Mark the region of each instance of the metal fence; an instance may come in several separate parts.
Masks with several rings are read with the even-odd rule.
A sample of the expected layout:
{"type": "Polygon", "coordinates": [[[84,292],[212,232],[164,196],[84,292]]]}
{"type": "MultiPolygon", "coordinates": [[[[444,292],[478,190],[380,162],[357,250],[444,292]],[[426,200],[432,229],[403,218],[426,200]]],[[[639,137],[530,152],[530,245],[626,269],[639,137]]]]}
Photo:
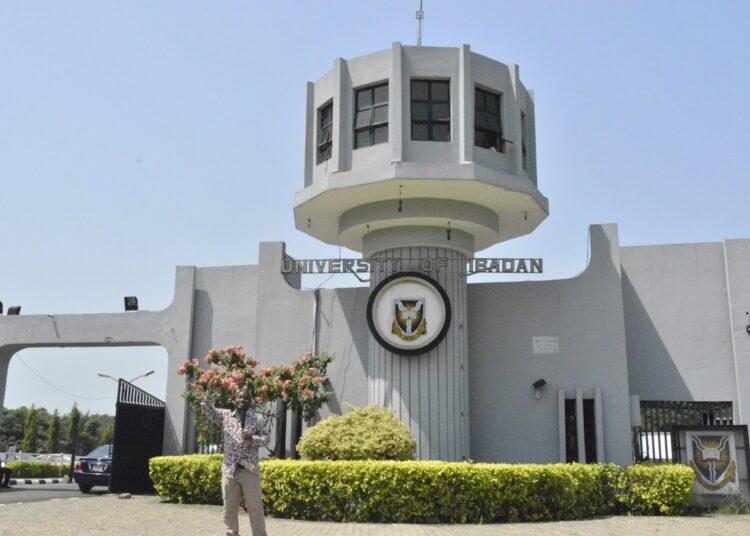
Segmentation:
{"type": "Polygon", "coordinates": [[[633,428],[632,435],[634,459],[638,461],[654,460],[661,461],[671,461],[675,458],[672,449],[672,426],[717,426],[733,424],[733,415],[732,402],[721,401],[715,402],[669,401],[640,401],[641,426],[633,428]]]}

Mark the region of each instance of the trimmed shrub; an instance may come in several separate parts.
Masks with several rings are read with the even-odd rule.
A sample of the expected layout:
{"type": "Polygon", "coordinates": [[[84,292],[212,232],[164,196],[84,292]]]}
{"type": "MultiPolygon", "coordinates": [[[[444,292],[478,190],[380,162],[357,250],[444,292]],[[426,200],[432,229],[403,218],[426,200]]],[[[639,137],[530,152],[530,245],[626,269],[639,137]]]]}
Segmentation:
{"type": "Polygon", "coordinates": [[[59,478],[66,474],[69,469],[69,465],[65,464],[57,464],[37,462],[17,461],[12,461],[7,463],[7,467],[12,470],[12,478],[59,478]]]}
{"type": "Polygon", "coordinates": [[[263,492],[268,514],[286,518],[356,522],[467,523],[533,521],[572,519],[604,514],[609,511],[605,475],[611,468],[601,465],[524,465],[478,464],[415,461],[405,462],[368,461],[316,462],[279,460],[263,462],[263,492]]]}
{"type": "Polygon", "coordinates": [[[693,470],[687,466],[676,464],[662,464],[658,465],[635,465],[624,468],[619,473],[615,482],[615,507],[617,511],[640,515],[678,515],[684,512],[689,502],[691,496],[695,478],[693,470]]]}
{"type": "Polygon", "coordinates": [[[155,489],[159,496],[171,502],[201,504],[221,504],[221,472],[222,454],[167,456],[151,458],[149,462],[149,473],[155,489]]]}
{"type": "MultiPolygon", "coordinates": [[[[455,463],[422,461],[335,461],[263,460],[261,464],[264,501],[268,515],[284,518],[355,522],[472,523],[568,520],[618,513],[671,515],[683,512],[690,498],[694,477],[691,469],[681,465],[619,467],[614,465],[589,464],[520,465],[455,463]]],[[[159,495],[166,500],[187,503],[221,504],[220,481],[221,454],[153,458],[150,462],[151,478],[159,495]]]]}
{"type": "Polygon", "coordinates": [[[304,459],[311,460],[408,460],[413,458],[416,448],[416,443],[408,427],[397,418],[392,411],[373,405],[362,408],[358,408],[345,415],[328,417],[306,431],[297,445],[297,450],[304,459]]]}

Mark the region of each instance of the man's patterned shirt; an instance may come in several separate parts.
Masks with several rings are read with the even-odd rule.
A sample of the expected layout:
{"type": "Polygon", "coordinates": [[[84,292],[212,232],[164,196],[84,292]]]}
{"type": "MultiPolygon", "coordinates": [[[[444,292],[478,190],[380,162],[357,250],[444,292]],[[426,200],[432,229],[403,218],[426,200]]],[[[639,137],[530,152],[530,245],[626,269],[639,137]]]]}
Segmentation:
{"type": "Polygon", "coordinates": [[[242,430],[240,413],[236,410],[220,409],[215,407],[212,398],[208,396],[201,401],[201,408],[207,418],[222,428],[224,441],[224,455],[222,467],[222,475],[228,478],[234,478],[238,464],[255,473],[260,473],[259,465],[258,448],[269,444],[270,419],[265,415],[249,410],[245,413],[245,430],[250,431],[253,437],[243,441],[240,435],[242,430]]]}

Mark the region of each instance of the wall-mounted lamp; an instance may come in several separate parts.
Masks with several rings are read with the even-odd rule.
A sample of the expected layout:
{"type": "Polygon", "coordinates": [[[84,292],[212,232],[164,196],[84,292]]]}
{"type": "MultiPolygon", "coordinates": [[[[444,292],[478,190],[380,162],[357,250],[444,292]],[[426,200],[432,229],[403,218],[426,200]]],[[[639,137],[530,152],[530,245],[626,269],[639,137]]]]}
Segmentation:
{"type": "Polygon", "coordinates": [[[128,297],[124,297],[124,301],[125,311],[137,311],[138,309],[138,301],[137,297],[133,296],[126,296],[128,297]]]}
{"type": "Polygon", "coordinates": [[[542,378],[540,378],[532,384],[532,386],[535,390],[534,398],[538,401],[541,397],[541,389],[548,383],[542,378]]]}
{"type": "Polygon", "coordinates": [[[21,306],[10,306],[7,311],[7,315],[20,315],[21,310],[21,306]]]}

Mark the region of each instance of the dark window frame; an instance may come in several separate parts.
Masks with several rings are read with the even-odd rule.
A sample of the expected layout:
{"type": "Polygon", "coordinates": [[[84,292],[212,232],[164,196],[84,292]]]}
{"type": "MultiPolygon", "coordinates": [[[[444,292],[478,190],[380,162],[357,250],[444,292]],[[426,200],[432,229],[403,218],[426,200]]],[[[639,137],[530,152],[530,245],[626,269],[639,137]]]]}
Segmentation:
{"type": "Polygon", "coordinates": [[[411,124],[411,140],[416,141],[427,141],[450,142],[452,138],[451,127],[451,114],[450,79],[429,79],[413,78],[410,84],[411,124]],[[427,99],[415,98],[415,84],[422,84],[427,83],[427,99]],[[433,96],[434,90],[437,84],[445,85],[447,98],[443,99],[437,98],[433,96]],[[441,106],[447,106],[448,110],[448,118],[444,119],[436,118],[436,109],[441,106]],[[427,119],[417,119],[416,114],[417,105],[421,105],[426,106],[427,114],[427,119]],[[443,127],[447,129],[447,139],[436,139],[435,127],[443,127]],[[426,138],[415,137],[415,126],[426,126],[426,138]]]}
{"type": "Polygon", "coordinates": [[[503,136],[502,111],[503,101],[503,93],[477,86],[475,86],[474,99],[474,145],[480,147],[490,150],[494,149],[497,153],[505,153],[505,140],[503,136]]]}
{"type": "Polygon", "coordinates": [[[331,100],[318,108],[317,113],[317,133],[316,156],[316,164],[320,164],[328,160],[332,157],[332,140],[333,118],[333,101],[331,100]]]}
{"type": "Polygon", "coordinates": [[[528,172],[528,162],[527,125],[527,114],[521,109],[521,135],[522,157],[522,170],[528,172]]]}
{"type": "Polygon", "coordinates": [[[353,140],[354,149],[362,148],[388,142],[389,89],[389,82],[387,81],[359,88],[355,88],[354,95],[353,140]],[[376,90],[385,88],[387,97],[385,101],[375,102],[376,90]],[[377,111],[385,109],[385,120],[376,120],[377,111]],[[357,126],[359,116],[366,117],[366,123],[357,126]],[[360,104],[366,94],[369,99],[369,104],[360,104]],[[385,139],[378,139],[378,136],[385,130],[385,139]]]}
{"type": "MultiPolygon", "coordinates": [[[[582,463],[578,455],[579,446],[578,441],[577,425],[579,414],[577,412],[577,399],[573,398],[566,398],[564,402],[564,414],[566,463],[582,463]]],[[[595,399],[591,398],[582,398],[582,414],[580,416],[583,420],[584,442],[583,449],[586,463],[597,463],[595,409],[595,399]]]]}

